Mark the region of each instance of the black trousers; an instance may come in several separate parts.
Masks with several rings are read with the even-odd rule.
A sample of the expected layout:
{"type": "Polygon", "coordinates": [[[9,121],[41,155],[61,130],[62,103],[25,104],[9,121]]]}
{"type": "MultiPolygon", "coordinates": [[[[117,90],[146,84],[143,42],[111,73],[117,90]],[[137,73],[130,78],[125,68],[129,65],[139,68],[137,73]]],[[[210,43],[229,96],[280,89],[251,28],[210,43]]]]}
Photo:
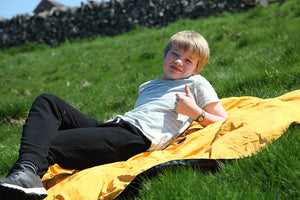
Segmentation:
{"type": "Polygon", "coordinates": [[[49,166],[55,163],[59,164],[63,168],[80,170],[98,165],[119,161],[123,161],[139,153],[144,152],[150,147],[151,143],[138,129],[129,123],[123,120],[105,123],[96,120],[80,112],[61,99],[56,96],[48,94],[42,94],[36,98],[30,110],[29,115],[23,127],[19,157],[16,163],[25,162],[32,162],[37,166],[39,175],[42,176],[47,170],[49,166]]]}

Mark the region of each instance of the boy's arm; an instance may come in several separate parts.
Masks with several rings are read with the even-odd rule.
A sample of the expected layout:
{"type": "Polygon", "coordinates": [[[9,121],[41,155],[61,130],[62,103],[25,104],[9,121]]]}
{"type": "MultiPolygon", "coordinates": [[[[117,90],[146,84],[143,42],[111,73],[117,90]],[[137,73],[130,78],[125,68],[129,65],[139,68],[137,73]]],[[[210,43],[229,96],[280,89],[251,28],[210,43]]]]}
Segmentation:
{"type": "MultiPolygon", "coordinates": [[[[186,84],[185,89],[186,95],[175,94],[177,98],[175,110],[177,113],[185,115],[190,117],[195,120],[203,113],[202,109],[196,104],[195,100],[188,87],[186,84]]],[[[225,110],[222,105],[218,102],[213,102],[203,107],[204,112],[205,110],[205,115],[204,119],[200,124],[204,126],[206,126],[212,123],[218,122],[222,122],[227,118],[227,114],[225,110]]]]}

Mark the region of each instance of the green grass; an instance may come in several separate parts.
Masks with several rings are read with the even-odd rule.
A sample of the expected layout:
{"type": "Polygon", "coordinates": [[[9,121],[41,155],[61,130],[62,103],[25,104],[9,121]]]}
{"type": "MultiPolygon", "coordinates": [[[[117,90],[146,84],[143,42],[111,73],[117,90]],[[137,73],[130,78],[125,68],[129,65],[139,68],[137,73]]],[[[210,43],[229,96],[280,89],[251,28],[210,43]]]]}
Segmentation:
{"type": "MultiPolygon", "coordinates": [[[[81,111],[100,120],[107,120],[117,114],[122,114],[133,108],[136,99],[138,95],[137,90],[139,85],[149,80],[161,77],[163,60],[163,48],[171,35],[181,30],[190,29],[200,32],[207,40],[210,45],[211,53],[211,59],[201,73],[212,83],[220,98],[235,96],[254,96],[262,98],[268,98],[275,97],[294,90],[300,89],[299,79],[300,75],[299,57],[300,47],[300,26],[299,19],[300,11],[299,0],[291,0],[286,2],[281,6],[274,4],[267,8],[259,7],[244,13],[230,14],[226,13],[204,19],[193,20],[183,19],[161,29],[147,29],[140,26],[128,33],[113,37],[100,38],[96,37],[91,39],[71,41],[56,47],[50,48],[45,45],[30,43],[22,47],[16,47],[0,52],[0,176],[4,176],[17,158],[19,142],[21,135],[22,127],[34,98],[41,93],[51,93],[59,96],[81,111]]],[[[271,144],[258,155],[221,166],[217,173],[196,171],[191,169],[180,169],[166,171],[157,177],[143,182],[142,188],[137,195],[135,199],[298,199],[300,194],[299,149],[299,127],[293,126],[283,137],[271,144]]]]}

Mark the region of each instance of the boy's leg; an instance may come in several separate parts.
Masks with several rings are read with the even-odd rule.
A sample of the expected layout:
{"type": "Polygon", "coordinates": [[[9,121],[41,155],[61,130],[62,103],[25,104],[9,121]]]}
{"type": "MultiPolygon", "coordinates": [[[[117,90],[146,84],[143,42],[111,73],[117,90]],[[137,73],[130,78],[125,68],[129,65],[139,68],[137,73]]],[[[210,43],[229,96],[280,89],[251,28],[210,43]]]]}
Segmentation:
{"type": "Polygon", "coordinates": [[[106,123],[96,128],[86,128],[60,131],[54,140],[50,148],[48,159],[50,164],[58,163],[61,167],[69,169],[76,169],[81,170],[98,165],[110,163],[118,161],[124,161],[135,155],[145,151],[150,147],[151,143],[138,129],[129,123],[122,120],[119,122],[106,123]]]}
{"type": "Polygon", "coordinates": [[[40,170],[48,167],[48,164],[46,158],[48,154],[49,147],[53,140],[57,135],[60,130],[88,127],[96,127],[100,122],[78,111],[67,103],[61,99],[53,95],[47,94],[43,94],[38,96],[34,102],[29,113],[29,115],[23,127],[21,142],[21,146],[19,152],[19,158],[17,163],[28,162],[32,163],[40,170]]]}
{"type": "Polygon", "coordinates": [[[45,190],[37,173],[42,170],[48,167],[47,157],[50,145],[60,130],[85,127],[95,127],[101,123],[81,113],[59,98],[53,95],[45,94],[41,94],[34,102],[29,113],[29,115],[23,127],[21,142],[21,146],[19,152],[19,158],[10,171],[6,178],[0,178],[0,193],[1,199],[40,199],[48,195],[45,190]]]}

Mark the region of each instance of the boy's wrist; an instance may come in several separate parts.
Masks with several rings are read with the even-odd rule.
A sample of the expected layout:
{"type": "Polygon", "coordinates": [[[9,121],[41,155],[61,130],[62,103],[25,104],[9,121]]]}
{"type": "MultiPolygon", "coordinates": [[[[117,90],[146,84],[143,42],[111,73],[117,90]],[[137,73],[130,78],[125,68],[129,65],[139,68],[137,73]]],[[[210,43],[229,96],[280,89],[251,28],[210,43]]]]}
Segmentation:
{"type": "Polygon", "coordinates": [[[198,107],[196,107],[198,108],[194,110],[194,111],[190,117],[195,121],[197,121],[198,117],[201,116],[204,110],[202,108],[198,107]]]}
{"type": "Polygon", "coordinates": [[[199,115],[195,121],[200,122],[204,121],[205,116],[205,112],[202,108],[202,113],[199,115]]]}

